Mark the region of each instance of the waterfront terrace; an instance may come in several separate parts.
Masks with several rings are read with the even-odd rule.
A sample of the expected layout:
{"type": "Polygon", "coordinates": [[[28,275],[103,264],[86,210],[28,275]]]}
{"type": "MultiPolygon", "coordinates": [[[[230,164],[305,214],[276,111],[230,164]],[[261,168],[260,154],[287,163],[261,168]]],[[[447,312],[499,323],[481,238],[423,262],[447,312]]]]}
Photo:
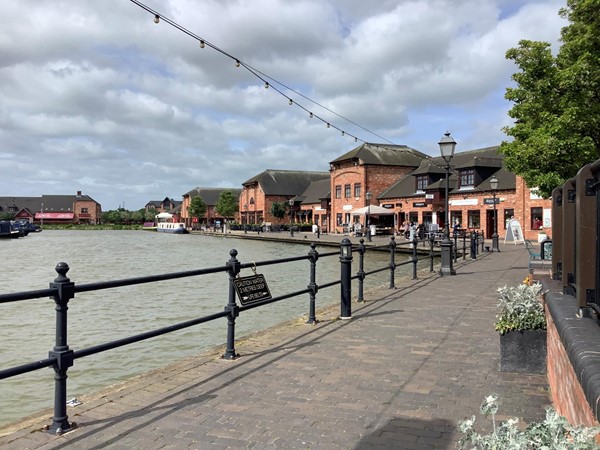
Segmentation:
{"type": "MultiPolygon", "coordinates": [[[[117,449],[210,448],[362,449],[366,448],[453,449],[460,435],[456,428],[457,421],[477,414],[483,398],[492,393],[500,394],[500,419],[516,416],[526,422],[542,419],[550,402],[546,376],[499,372],[499,340],[494,328],[497,287],[520,284],[527,273],[529,255],[522,245],[501,245],[501,253],[483,253],[475,260],[457,261],[455,277],[442,277],[424,272],[415,280],[408,278],[396,281],[397,289],[379,288],[365,291],[365,303],[353,303],[352,320],[339,320],[340,305],[319,311],[317,325],[307,325],[304,319],[296,319],[237,341],[238,359],[222,360],[222,347],[79,399],[83,404],[68,409],[70,419],[79,425],[74,431],[58,436],[40,431],[50,420],[53,411],[46,411],[0,430],[0,447],[14,449],[37,448],[117,449]]],[[[480,425],[489,430],[490,424],[482,420],[480,425]]]]}

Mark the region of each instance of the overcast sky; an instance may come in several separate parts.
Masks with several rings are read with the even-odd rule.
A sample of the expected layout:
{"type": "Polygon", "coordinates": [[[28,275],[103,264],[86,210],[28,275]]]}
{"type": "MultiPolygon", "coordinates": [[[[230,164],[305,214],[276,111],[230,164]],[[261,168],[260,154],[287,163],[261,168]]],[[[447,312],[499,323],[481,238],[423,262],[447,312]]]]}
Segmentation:
{"type": "Polygon", "coordinates": [[[248,65],[376,134],[371,134],[272,81],[288,97],[334,126],[329,128],[271,88],[266,90],[261,80],[229,58],[162,21],[156,25],[151,14],[129,0],[2,0],[2,26],[0,30],[0,196],[40,196],[44,194],[74,194],[79,190],[97,200],[104,209],[141,209],[149,200],[178,199],[195,187],[235,187],[266,169],[328,171],[328,162],[366,141],[407,145],[431,155],[438,155],[438,139],[448,130],[458,142],[457,152],[496,145],[506,138],[500,129],[509,122],[504,92],[516,67],[505,59],[505,51],[524,39],[549,41],[556,52],[560,30],[565,24],[557,12],[566,2],[553,0],[418,0],[234,0],[147,0],[142,3],[248,65]],[[356,142],[333,127],[360,138],[356,142]]]}

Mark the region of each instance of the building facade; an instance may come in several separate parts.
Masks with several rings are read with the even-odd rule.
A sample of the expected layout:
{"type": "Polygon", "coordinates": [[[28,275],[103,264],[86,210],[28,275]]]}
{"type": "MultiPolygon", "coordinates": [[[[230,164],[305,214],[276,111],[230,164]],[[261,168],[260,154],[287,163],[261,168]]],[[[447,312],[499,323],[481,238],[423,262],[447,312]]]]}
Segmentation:
{"type": "Polygon", "coordinates": [[[186,227],[194,229],[209,226],[207,227],[219,226],[230,220],[235,220],[237,216],[225,217],[218,213],[216,206],[222,193],[228,191],[232,193],[237,202],[243,189],[237,188],[209,188],[197,187],[188,192],[183,195],[183,200],[181,206],[181,220],[185,223],[186,227]],[[207,208],[206,212],[199,222],[195,222],[196,218],[190,217],[188,210],[193,197],[201,197],[207,208]]]}

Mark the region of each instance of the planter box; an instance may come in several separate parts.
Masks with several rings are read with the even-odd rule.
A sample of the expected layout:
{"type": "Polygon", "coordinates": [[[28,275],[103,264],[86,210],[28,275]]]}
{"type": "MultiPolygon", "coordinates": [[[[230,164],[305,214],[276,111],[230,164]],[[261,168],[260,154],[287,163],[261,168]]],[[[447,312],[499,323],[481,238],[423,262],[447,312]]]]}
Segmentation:
{"type": "Polygon", "coordinates": [[[526,330],[524,331],[512,331],[500,336],[500,371],[507,372],[530,373],[546,373],[546,358],[547,354],[546,339],[546,330],[526,330]]]}

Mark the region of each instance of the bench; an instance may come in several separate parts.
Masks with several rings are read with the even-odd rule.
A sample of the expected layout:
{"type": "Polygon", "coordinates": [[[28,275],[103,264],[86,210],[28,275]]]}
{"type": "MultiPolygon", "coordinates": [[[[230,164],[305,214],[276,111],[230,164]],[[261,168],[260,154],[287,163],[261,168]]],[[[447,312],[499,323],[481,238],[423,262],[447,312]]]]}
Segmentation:
{"type": "Polygon", "coordinates": [[[535,269],[547,269],[551,268],[552,261],[548,259],[543,259],[541,252],[536,252],[534,246],[530,240],[525,240],[525,246],[529,254],[529,261],[528,268],[531,275],[535,269]]]}

